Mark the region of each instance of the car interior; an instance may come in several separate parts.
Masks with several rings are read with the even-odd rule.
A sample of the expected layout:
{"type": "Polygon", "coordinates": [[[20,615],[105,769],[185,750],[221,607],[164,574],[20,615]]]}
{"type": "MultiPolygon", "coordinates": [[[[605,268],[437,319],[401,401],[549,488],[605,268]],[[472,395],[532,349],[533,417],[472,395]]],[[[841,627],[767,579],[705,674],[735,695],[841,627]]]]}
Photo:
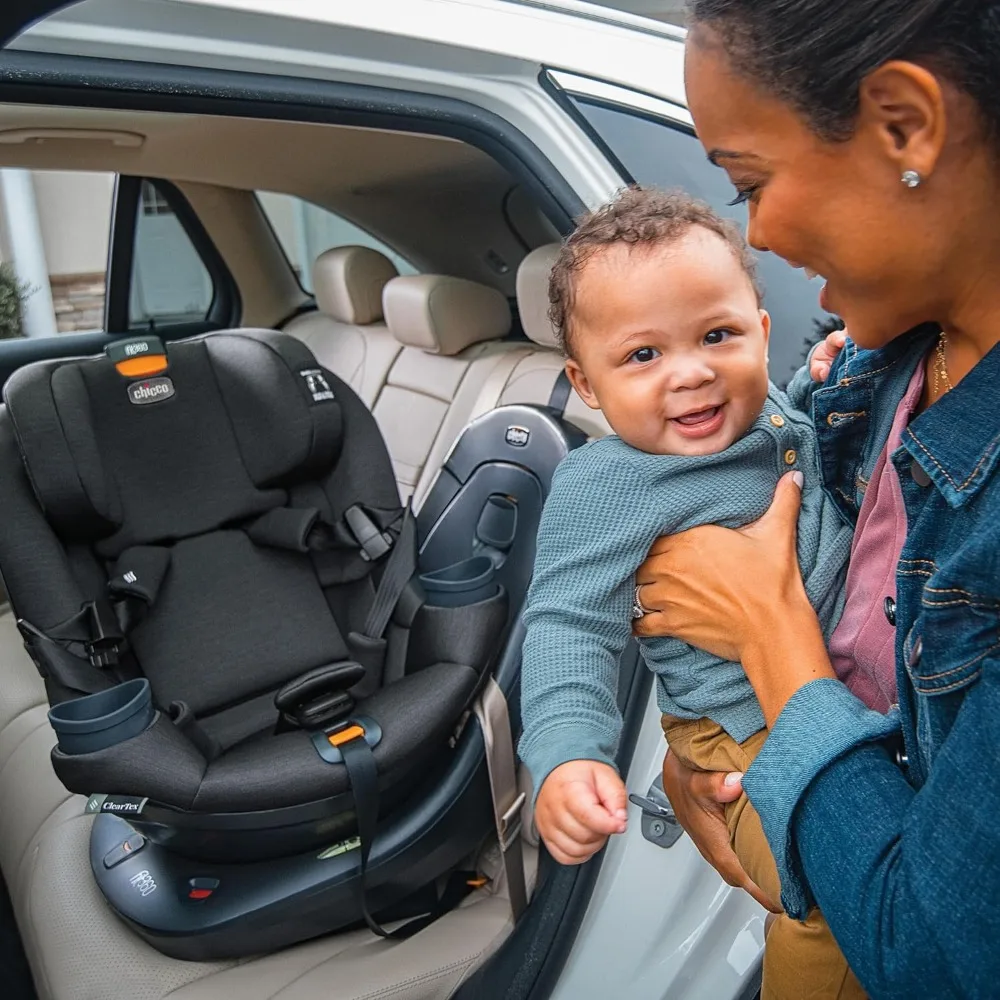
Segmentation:
{"type": "MultiPolygon", "coordinates": [[[[5,515],[0,564],[10,604],[0,613],[0,869],[35,990],[43,997],[305,998],[322,996],[418,998],[449,997],[511,935],[519,892],[499,843],[483,744],[503,743],[508,701],[517,730],[518,610],[529,581],[536,523],[554,465],[569,449],[610,429],[569,390],[548,316],[547,282],[562,230],[522,177],[479,147],[451,136],[343,124],[29,104],[0,106],[0,167],[113,172],[120,179],[109,261],[109,318],[115,313],[116,268],[128,270],[135,222],[121,206],[145,181],[161,189],[219,281],[203,321],[63,335],[27,356],[20,342],[2,356],[6,416],[0,423],[0,467],[5,515]],[[408,274],[370,245],[328,245],[312,259],[308,281],[291,266],[257,192],[289,195],[348,220],[413,266],[408,274]],[[503,689],[493,731],[481,707],[503,689]]],[[[529,895],[540,874],[526,777],[517,774],[519,853],[529,895]]]]}

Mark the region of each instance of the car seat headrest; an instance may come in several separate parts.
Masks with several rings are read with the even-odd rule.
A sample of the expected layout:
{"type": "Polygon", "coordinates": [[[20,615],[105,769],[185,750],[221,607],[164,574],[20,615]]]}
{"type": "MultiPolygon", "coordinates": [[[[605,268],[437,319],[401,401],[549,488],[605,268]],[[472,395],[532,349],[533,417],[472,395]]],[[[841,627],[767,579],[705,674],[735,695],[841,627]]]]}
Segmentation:
{"type": "Polygon", "coordinates": [[[396,267],[387,257],[375,250],[361,246],[345,246],[328,250],[318,256],[313,265],[313,288],[318,310],[344,324],[366,325],[382,320],[382,293],[386,283],[399,274],[396,267]]]}
{"type": "Polygon", "coordinates": [[[549,348],[559,348],[559,342],[549,317],[549,282],[551,271],[560,251],[560,244],[553,243],[542,246],[532,251],[521,261],[516,276],[516,295],[521,324],[526,335],[538,345],[549,348]]]}
{"type": "Polygon", "coordinates": [[[443,275],[414,275],[395,278],[386,285],[383,294],[383,306],[385,319],[390,331],[401,344],[435,354],[453,355],[476,343],[502,338],[509,332],[511,325],[510,308],[506,299],[499,291],[472,281],[443,275]]]}
{"type": "MultiPolygon", "coordinates": [[[[23,461],[37,498],[54,530],[68,541],[95,541],[104,556],[115,556],[129,546],[191,537],[285,504],[285,488],[331,468],[340,452],[342,415],[329,380],[306,347],[295,338],[272,331],[223,331],[168,344],[166,369],[151,379],[121,374],[112,356],[42,361],[18,369],[5,384],[4,395],[23,461]]],[[[137,336],[127,343],[131,353],[157,338],[137,336]]]]}

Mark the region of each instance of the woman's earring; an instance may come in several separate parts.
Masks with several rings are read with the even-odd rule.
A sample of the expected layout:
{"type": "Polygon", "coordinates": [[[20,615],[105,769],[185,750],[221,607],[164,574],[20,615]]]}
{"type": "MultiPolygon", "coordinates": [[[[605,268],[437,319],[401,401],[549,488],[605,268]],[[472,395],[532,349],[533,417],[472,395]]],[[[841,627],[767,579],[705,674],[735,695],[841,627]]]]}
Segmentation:
{"type": "Polygon", "coordinates": [[[912,189],[918,187],[921,183],[922,179],[920,175],[917,171],[910,169],[903,171],[901,178],[901,182],[907,187],[912,189]]]}

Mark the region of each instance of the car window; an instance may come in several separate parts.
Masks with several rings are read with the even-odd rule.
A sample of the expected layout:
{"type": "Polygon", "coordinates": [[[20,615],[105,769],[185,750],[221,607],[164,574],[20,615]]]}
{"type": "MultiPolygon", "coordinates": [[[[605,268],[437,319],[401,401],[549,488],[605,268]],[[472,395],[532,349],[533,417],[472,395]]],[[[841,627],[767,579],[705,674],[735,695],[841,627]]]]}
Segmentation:
{"type": "Polygon", "coordinates": [[[413,274],[417,271],[412,264],[375,237],[349,221],[326,209],[294,196],[270,192],[257,192],[259,202],[275,233],[304,290],[312,292],[312,263],[325,250],[339,246],[356,245],[372,248],[384,254],[393,262],[400,274],[413,274]]]}
{"type": "MultiPolygon", "coordinates": [[[[730,204],[735,193],[724,172],[709,163],[700,144],[690,131],[655,117],[571,96],[573,104],[635,181],[661,187],[681,187],[706,201],[718,212],[745,227],[747,222],[747,206],[730,204]]],[[[772,316],[771,373],[776,382],[784,383],[801,364],[808,347],[819,338],[819,324],[828,323],[831,318],[818,305],[818,295],[821,284],[818,279],[809,280],[802,271],[792,268],[773,253],[758,254],[760,275],[765,289],[765,305],[772,316]]]]}
{"type": "Polygon", "coordinates": [[[129,329],[198,322],[206,319],[212,304],[214,292],[211,277],[198,251],[166,198],[155,185],[143,179],[137,215],[129,297],[129,329]]]}
{"type": "Polygon", "coordinates": [[[3,218],[4,242],[0,267],[0,339],[28,336],[41,337],[70,332],[101,330],[104,323],[107,258],[115,174],[97,172],[4,170],[0,179],[0,214],[3,218]]]}

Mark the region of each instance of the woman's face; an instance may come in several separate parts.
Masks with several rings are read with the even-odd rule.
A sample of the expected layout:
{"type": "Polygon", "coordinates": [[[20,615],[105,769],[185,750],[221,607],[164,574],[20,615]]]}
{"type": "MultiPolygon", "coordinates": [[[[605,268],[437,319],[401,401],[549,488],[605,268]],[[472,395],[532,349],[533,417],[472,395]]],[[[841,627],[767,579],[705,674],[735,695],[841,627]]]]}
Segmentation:
{"type": "Polygon", "coordinates": [[[792,108],[734,73],[712,29],[700,25],[689,37],[686,59],[686,92],[700,139],[713,162],[724,169],[749,209],[748,240],[757,249],[773,251],[794,265],[816,272],[828,281],[820,297],[823,307],[843,317],[853,338],[863,347],[880,347],[907,329],[929,320],[944,322],[948,311],[947,273],[958,265],[952,251],[966,208],[954,188],[950,193],[950,219],[939,196],[949,170],[946,156],[939,157],[929,182],[914,190],[902,184],[901,175],[912,152],[913,165],[929,163],[928,132],[917,129],[919,113],[897,135],[877,104],[869,115],[864,104],[852,137],[845,141],[823,141],[792,108]]]}

